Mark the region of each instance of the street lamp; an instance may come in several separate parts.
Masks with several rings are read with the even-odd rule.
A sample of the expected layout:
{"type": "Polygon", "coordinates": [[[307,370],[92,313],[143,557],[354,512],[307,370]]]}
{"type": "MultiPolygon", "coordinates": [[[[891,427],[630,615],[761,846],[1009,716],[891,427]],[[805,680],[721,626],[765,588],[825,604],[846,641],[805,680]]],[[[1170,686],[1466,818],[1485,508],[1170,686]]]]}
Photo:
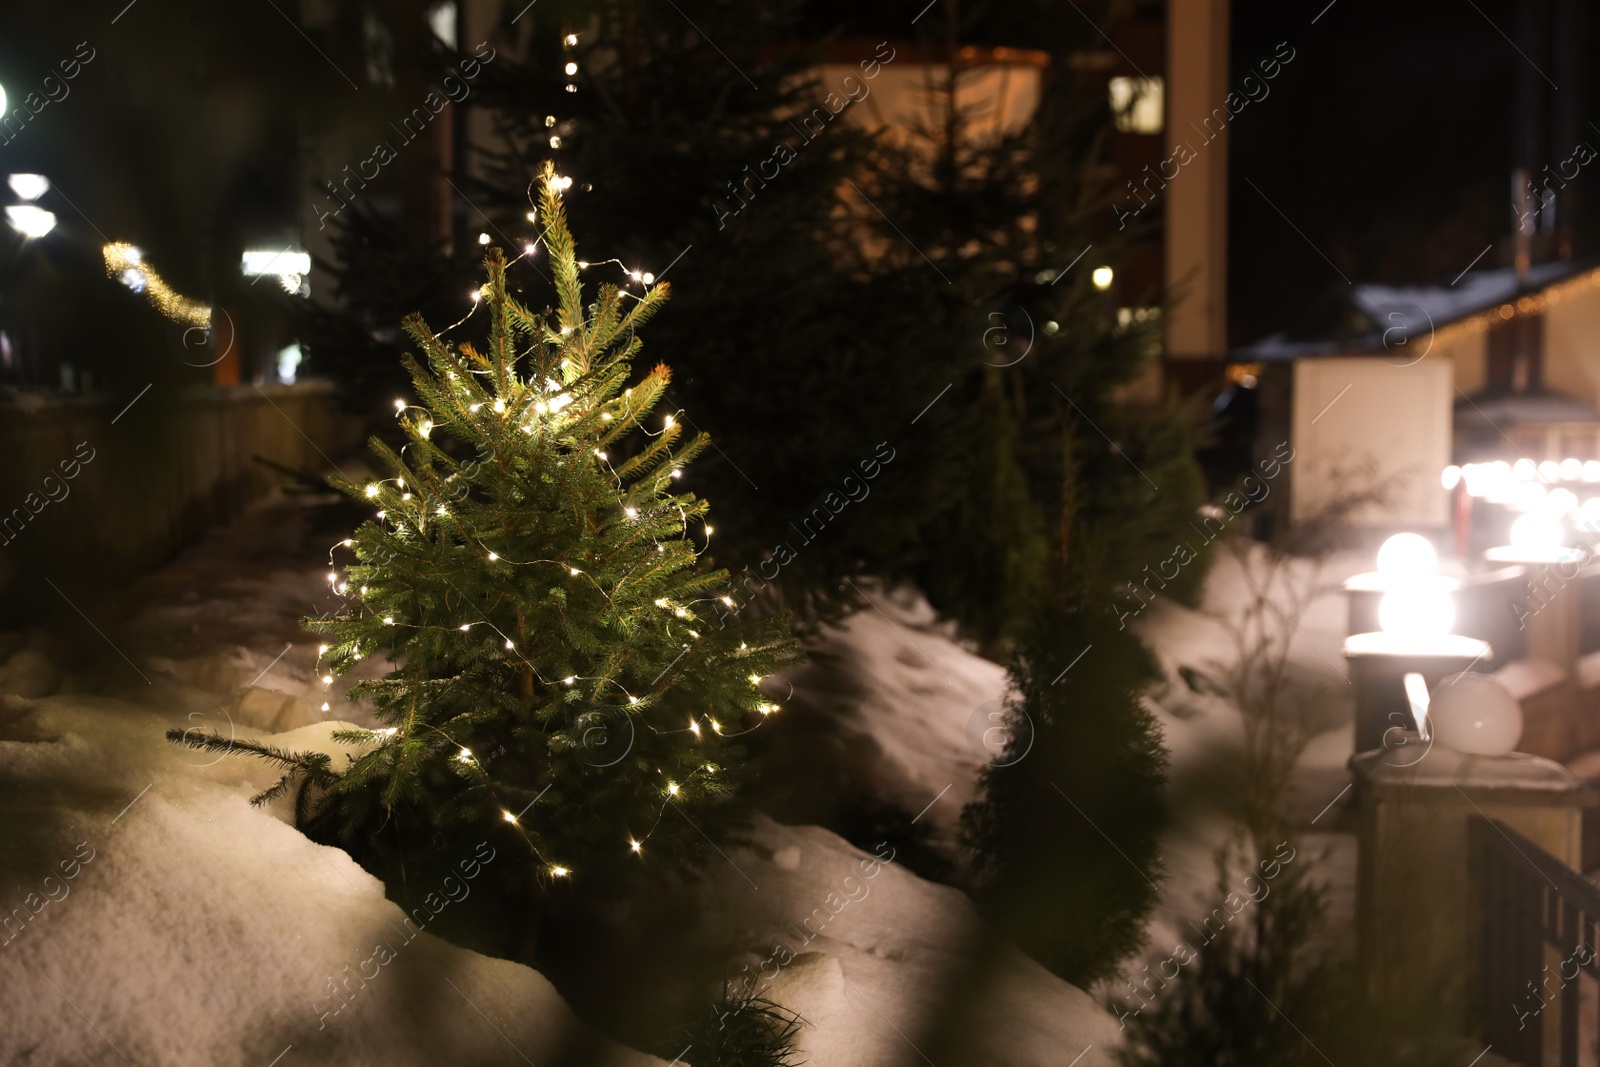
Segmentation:
{"type": "Polygon", "coordinates": [[[18,197],[24,201],[36,201],[46,193],[51,187],[48,179],[44,175],[29,173],[11,174],[8,179],[9,186],[18,197]]]}
{"type": "Polygon", "coordinates": [[[15,231],[27,238],[35,239],[44,237],[55,227],[56,217],[54,213],[31,204],[7,206],[5,212],[8,221],[15,231]]]}

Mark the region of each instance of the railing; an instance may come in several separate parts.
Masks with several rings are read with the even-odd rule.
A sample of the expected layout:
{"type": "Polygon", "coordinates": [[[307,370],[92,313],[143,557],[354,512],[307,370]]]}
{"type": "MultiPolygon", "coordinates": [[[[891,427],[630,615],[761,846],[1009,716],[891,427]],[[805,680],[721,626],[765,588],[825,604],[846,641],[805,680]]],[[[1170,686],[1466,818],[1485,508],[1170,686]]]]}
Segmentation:
{"type": "MultiPolygon", "coordinates": [[[[1483,909],[1481,991],[1485,1038],[1499,1055],[1528,1067],[1546,1067],[1545,1039],[1553,1035],[1559,1047],[1558,1067],[1573,1067],[1596,1061],[1595,1009],[1581,1011],[1584,976],[1600,984],[1596,923],[1600,921],[1600,884],[1573,869],[1512,828],[1494,819],[1474,818],[1475,852],[1482,857],[1481,880],[1483,909]]],[[[1595,992],[1590,1005],[1600,1005],[1600,991],[1595,992]]]]}

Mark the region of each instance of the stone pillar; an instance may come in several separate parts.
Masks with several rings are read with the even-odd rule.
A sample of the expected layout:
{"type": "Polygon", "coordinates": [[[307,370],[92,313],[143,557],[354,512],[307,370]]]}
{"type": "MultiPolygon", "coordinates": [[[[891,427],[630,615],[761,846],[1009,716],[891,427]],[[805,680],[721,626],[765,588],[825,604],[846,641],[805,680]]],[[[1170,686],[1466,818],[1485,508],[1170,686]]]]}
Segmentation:
{"type": "Polygon", "coordinates": [[[1362,969],[1372,996],[1405,1011],[1444,1013],[1468,1033],[1477,1014],[1482,921],[1481,859],[1470,846],[1469,825],[1476,815],[1504,822],[1576,870],[1581,860],[1582,810],[1600,805],[1600,796],[1560,764],[1540,757],[1518,754],[1502,757],[1469,756],[1436,746],[1409,744],[1397,750],[1360,753],[1350,761],[1361,800],[1357,888],[1357,921],[1362,969]]]}

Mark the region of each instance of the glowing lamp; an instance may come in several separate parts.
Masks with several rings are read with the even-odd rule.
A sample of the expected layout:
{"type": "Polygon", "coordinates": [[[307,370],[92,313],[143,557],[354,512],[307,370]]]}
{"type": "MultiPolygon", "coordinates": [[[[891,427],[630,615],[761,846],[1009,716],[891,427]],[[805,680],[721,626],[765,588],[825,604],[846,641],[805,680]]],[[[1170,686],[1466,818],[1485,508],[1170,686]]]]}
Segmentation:
{"type": "Polygon", "coordinates": [[[1487,756],[1505,756],[1514,751],[1523,731],[1523,718],[1518,701],[1498,680],[1487,674],[1464,672],[1446,678],[1437,685],[1430,696],[1428,712],[1434,740],[1444,747],[1467,754],[1487,756]]]}
{"type": "MultiPolygon", "coordinates": [[[[21,173],[8,176],[8,185],[19,198],[25,201],[36,201],[51,188],[49,180],[44,175],[29,173],[21,173]]],[[[3,108],[4,95],[0,92],[0,108],[3,108]]]]}
{"type": "Polygon", "coordinates": [[[56,224],[56,217],[54,213],[30,204],[7,206],[5,212],[9,223],[15,231],[30,239],[42,238],[52,231],[56,224]]]}
{"type": "Polygon", "coordinates": [[[1379,573],[1390,579],[1402,579],[1435,573],[1437,563],[1437,554],[1435,548],[1427,538],[1415,533],[1398,533],[1387,539],[1379,549],[1376,564],[1379,573]]]}
{"type": "Polygon", "coordinates": [[[1092,283],[1097,290],[1104,291],[1110,288],[1114,279],[1114,270],[1108,266],[1101,266],[1094,269],[1091,276],[1092,283]]]}
{"type": "Polygon", "coordinates": [[[1392,590],[1383,595],[1377,612],[1381,631],[1403,637],[1429,637],[1449,634],[1454,621],[1455,612],[1452,599],[1448,593],[1436,588],[1420,586],[1392,590]]]}
{"type": "Polygon", "coordinates": [[[1510,542],[1512,547],[1520,551],[1532,553],[1554,553],[1562,547],[1564,536],[1560,521],[1552,515],[1540,512],[1530,512],[1513,521],[1510,531],[1510,542]]]}

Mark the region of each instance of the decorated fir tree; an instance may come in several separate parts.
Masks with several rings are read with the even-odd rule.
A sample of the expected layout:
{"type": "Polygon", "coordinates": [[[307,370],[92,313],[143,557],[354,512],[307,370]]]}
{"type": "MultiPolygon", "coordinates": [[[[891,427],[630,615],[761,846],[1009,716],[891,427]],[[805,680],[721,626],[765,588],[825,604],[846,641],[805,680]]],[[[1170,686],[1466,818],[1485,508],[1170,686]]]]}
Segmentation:
{"type": "Polygon", "coordinates": [[[388,476],[337,486],[376,513],[336,548],[329,581],[345,603],[339,614],[308,621],[328,638],[320,657],[326,686],[365,657],[388,655],[395,669],[350,691],[370,695],[384,728],[335,734],[358,749],[343,768],[317,753],[294,754],[222,738],[173,737],[193,744],[242,750],[279,762],[287,772],[258,802],[294,793],[298,820],[316,837],[348,844],[359,858],[404,818],[411,841],[453,831],[516,834],[527,873],[548,879],[603,879],[631,863],[690,869],[742,822],[733,794],[738,758],[735,738],[778,709],[759,683],[793,654],[779,618],[719,627],[715,611],[728,577],[696,563],[712,533],[706,501],[676,490],[686,464],[708,444],[703,434],[688,439],[674,414],[654,414],[671,377],[663,365],[633,382],[631,360],[642,345],[636,331],[668,297],[666,284],[601,285],[586,304],[560,197],[563,180],[545,168],[537,215],[555,291],[555,311],[535,312],[513,297],[504,255],[495,248],[469,318],[440,334],[415,315],[404,324],[422,356],[405,358],[417,399],[396,402],[404,447],[371,443],[388,476]],[[449,340],[452,329],[487,315],[487,350],[449,340]]]}

